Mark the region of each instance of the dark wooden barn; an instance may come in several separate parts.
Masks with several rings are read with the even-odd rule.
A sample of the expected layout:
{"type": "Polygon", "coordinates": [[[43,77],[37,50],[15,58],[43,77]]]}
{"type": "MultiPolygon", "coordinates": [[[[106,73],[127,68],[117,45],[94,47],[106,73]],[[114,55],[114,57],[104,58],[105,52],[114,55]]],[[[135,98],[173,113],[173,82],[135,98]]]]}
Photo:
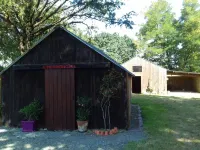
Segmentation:
{"type": "Polygon", "coordinates": [[[100,108],[97,98],[101,81],[105,73],[109,71],[112,68],[122,73],[123,75],[123,85],[121,89],[112,101],[111,106],[111,127],[117,126],[119,128],[128,128],[130,121],[130,110],[131,88],[131,81],[133,74],[128,71],[123,67],[110,58],[102,51],[84,41],[62,27],[57,27],[47,35],[40,40],[37,44],[26,53],[15,61],[7,68],[1,72],[2,85],[1,96],[1,102],[3,106],[3,123],[12,126],[20,126],[21,115],[18,112],[21,108],[28,104],[35,99],[40,100],[44,107],[44,111],[39,121],[40,127],[44,127],[50,130],[55,130],[76,129],[76,102],[77,96],[86,96],[92,98],[92,110],[89,121],[89,128],[102,128],[103,126],[102,114],[100,108]]]}

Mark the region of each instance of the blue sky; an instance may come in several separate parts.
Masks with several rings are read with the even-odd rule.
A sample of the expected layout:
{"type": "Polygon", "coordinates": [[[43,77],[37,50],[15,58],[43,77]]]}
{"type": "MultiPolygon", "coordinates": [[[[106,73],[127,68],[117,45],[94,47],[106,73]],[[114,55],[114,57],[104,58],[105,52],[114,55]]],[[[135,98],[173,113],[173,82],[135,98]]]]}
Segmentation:
{"type": "MultiPolygon", "coordinates": [[[[111,33],[117,32],[118,33],[121,35],[127,35],[130,37],[135,39],[136,38],[135,35],[138,31],[141,25],[141,24],[145,22],[144,19],[144,13],[150,5],[152,1],[157,1],[155,0],[124,0],[125,6],[123,6],[121,10],[116,13],[119,14],[123,14],[132,10],[133,10],[139,15],[135,16],[134,15],[133,21],[134,21],[136,25],[134,26],[132,30],[128,29],[127,29],[124,27],[114,27],[114,26],[106,28],[104,24],[99,22],[94,22],[92,23],[98,27],[98,32],[102,32],[103,31],[111,33]]],[[[173,12],[177,15],[175,16],[178,17],[180,16],[180,12],[182,7],[182,4],[183,0],[166,0],[171,4],[173,12]]]]}

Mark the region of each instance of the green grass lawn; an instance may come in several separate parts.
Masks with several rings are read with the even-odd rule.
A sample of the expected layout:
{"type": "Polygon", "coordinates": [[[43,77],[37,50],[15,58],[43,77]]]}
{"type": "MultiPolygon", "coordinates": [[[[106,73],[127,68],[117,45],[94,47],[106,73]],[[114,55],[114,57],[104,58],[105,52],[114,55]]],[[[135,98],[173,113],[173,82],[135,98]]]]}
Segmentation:
{"type": "Polygon", "coordinates": [[[144,125],[144,130],[147,135],[147,139],[143,141],[139,142],[132,142],[125,146],[125,150],[133,150],[137,149],[146,150],[180,150],[184,149],[193,150],[200,150],[200,99],[189,99],[173,97],[150,96],[144,95],[133,95],[132,103],[140,106],[142,110],[143,121],[144,125]]]}

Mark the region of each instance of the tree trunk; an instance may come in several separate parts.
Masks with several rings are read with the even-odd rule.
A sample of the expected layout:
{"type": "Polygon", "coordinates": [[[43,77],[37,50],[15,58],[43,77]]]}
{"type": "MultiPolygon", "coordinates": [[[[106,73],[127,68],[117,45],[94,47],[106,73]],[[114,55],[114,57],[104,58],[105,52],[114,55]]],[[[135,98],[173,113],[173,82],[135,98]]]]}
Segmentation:
{"type": "Polygon", "coordinates": [[[30,45],[31,41],[28,39],[31,39],[26,36],[22,36],[20,37],[19,48],[21,55],[25,53],[23,52],[25,52],[30,49],[30,48],[31,43],[30,45]]]}
{"type": "Polygon", "coordinates": [[[108,103],[108,111],[107,109],[108,115],[108,119],[109,123],[108,121],[109,125],[109,129],[111,129],[110,116],[110,100],[108,103]]]}
{"type": "Polygon", "coordinates": [[[19,49],[22,56],[22,54],[23,54],[25,50],[25,46],[24,41],[22,37],[20,37],[19,49]]]}

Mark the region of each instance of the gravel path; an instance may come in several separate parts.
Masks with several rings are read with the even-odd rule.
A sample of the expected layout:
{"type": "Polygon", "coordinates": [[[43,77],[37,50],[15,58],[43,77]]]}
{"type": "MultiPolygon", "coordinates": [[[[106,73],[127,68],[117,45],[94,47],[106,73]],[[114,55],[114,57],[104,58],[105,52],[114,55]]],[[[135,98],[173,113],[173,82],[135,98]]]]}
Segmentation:
{"type": "MultiPolygon", "coordinates": [[[[135,125],[133,130],[133,128],[127,131],[119,131],[121,132],[115,135],[105,136],[98,136],[94,134],[90,131],[86,133],[80,133],[76,131],[55,131],[57,132],[41,130],[37,132],[27,133],[21,132],[21,129],[17,128],[12,128],[0,127],[0,149],[7,150],[12,150],[14,149],[19,150],[28,149],[41,150],[39,149],[46,150],[60,149],[73,150],[119,150],[123,149],[124,145],[131,141],[138,141],[144,139],[145,137],[144,133],[142,132],[142,128],[135,129],[135,125]]],[[[133,118],[132,123],[135,121],[133,118]]],[[[136,117],[131,117],[134,118],[136,117]]]]}

